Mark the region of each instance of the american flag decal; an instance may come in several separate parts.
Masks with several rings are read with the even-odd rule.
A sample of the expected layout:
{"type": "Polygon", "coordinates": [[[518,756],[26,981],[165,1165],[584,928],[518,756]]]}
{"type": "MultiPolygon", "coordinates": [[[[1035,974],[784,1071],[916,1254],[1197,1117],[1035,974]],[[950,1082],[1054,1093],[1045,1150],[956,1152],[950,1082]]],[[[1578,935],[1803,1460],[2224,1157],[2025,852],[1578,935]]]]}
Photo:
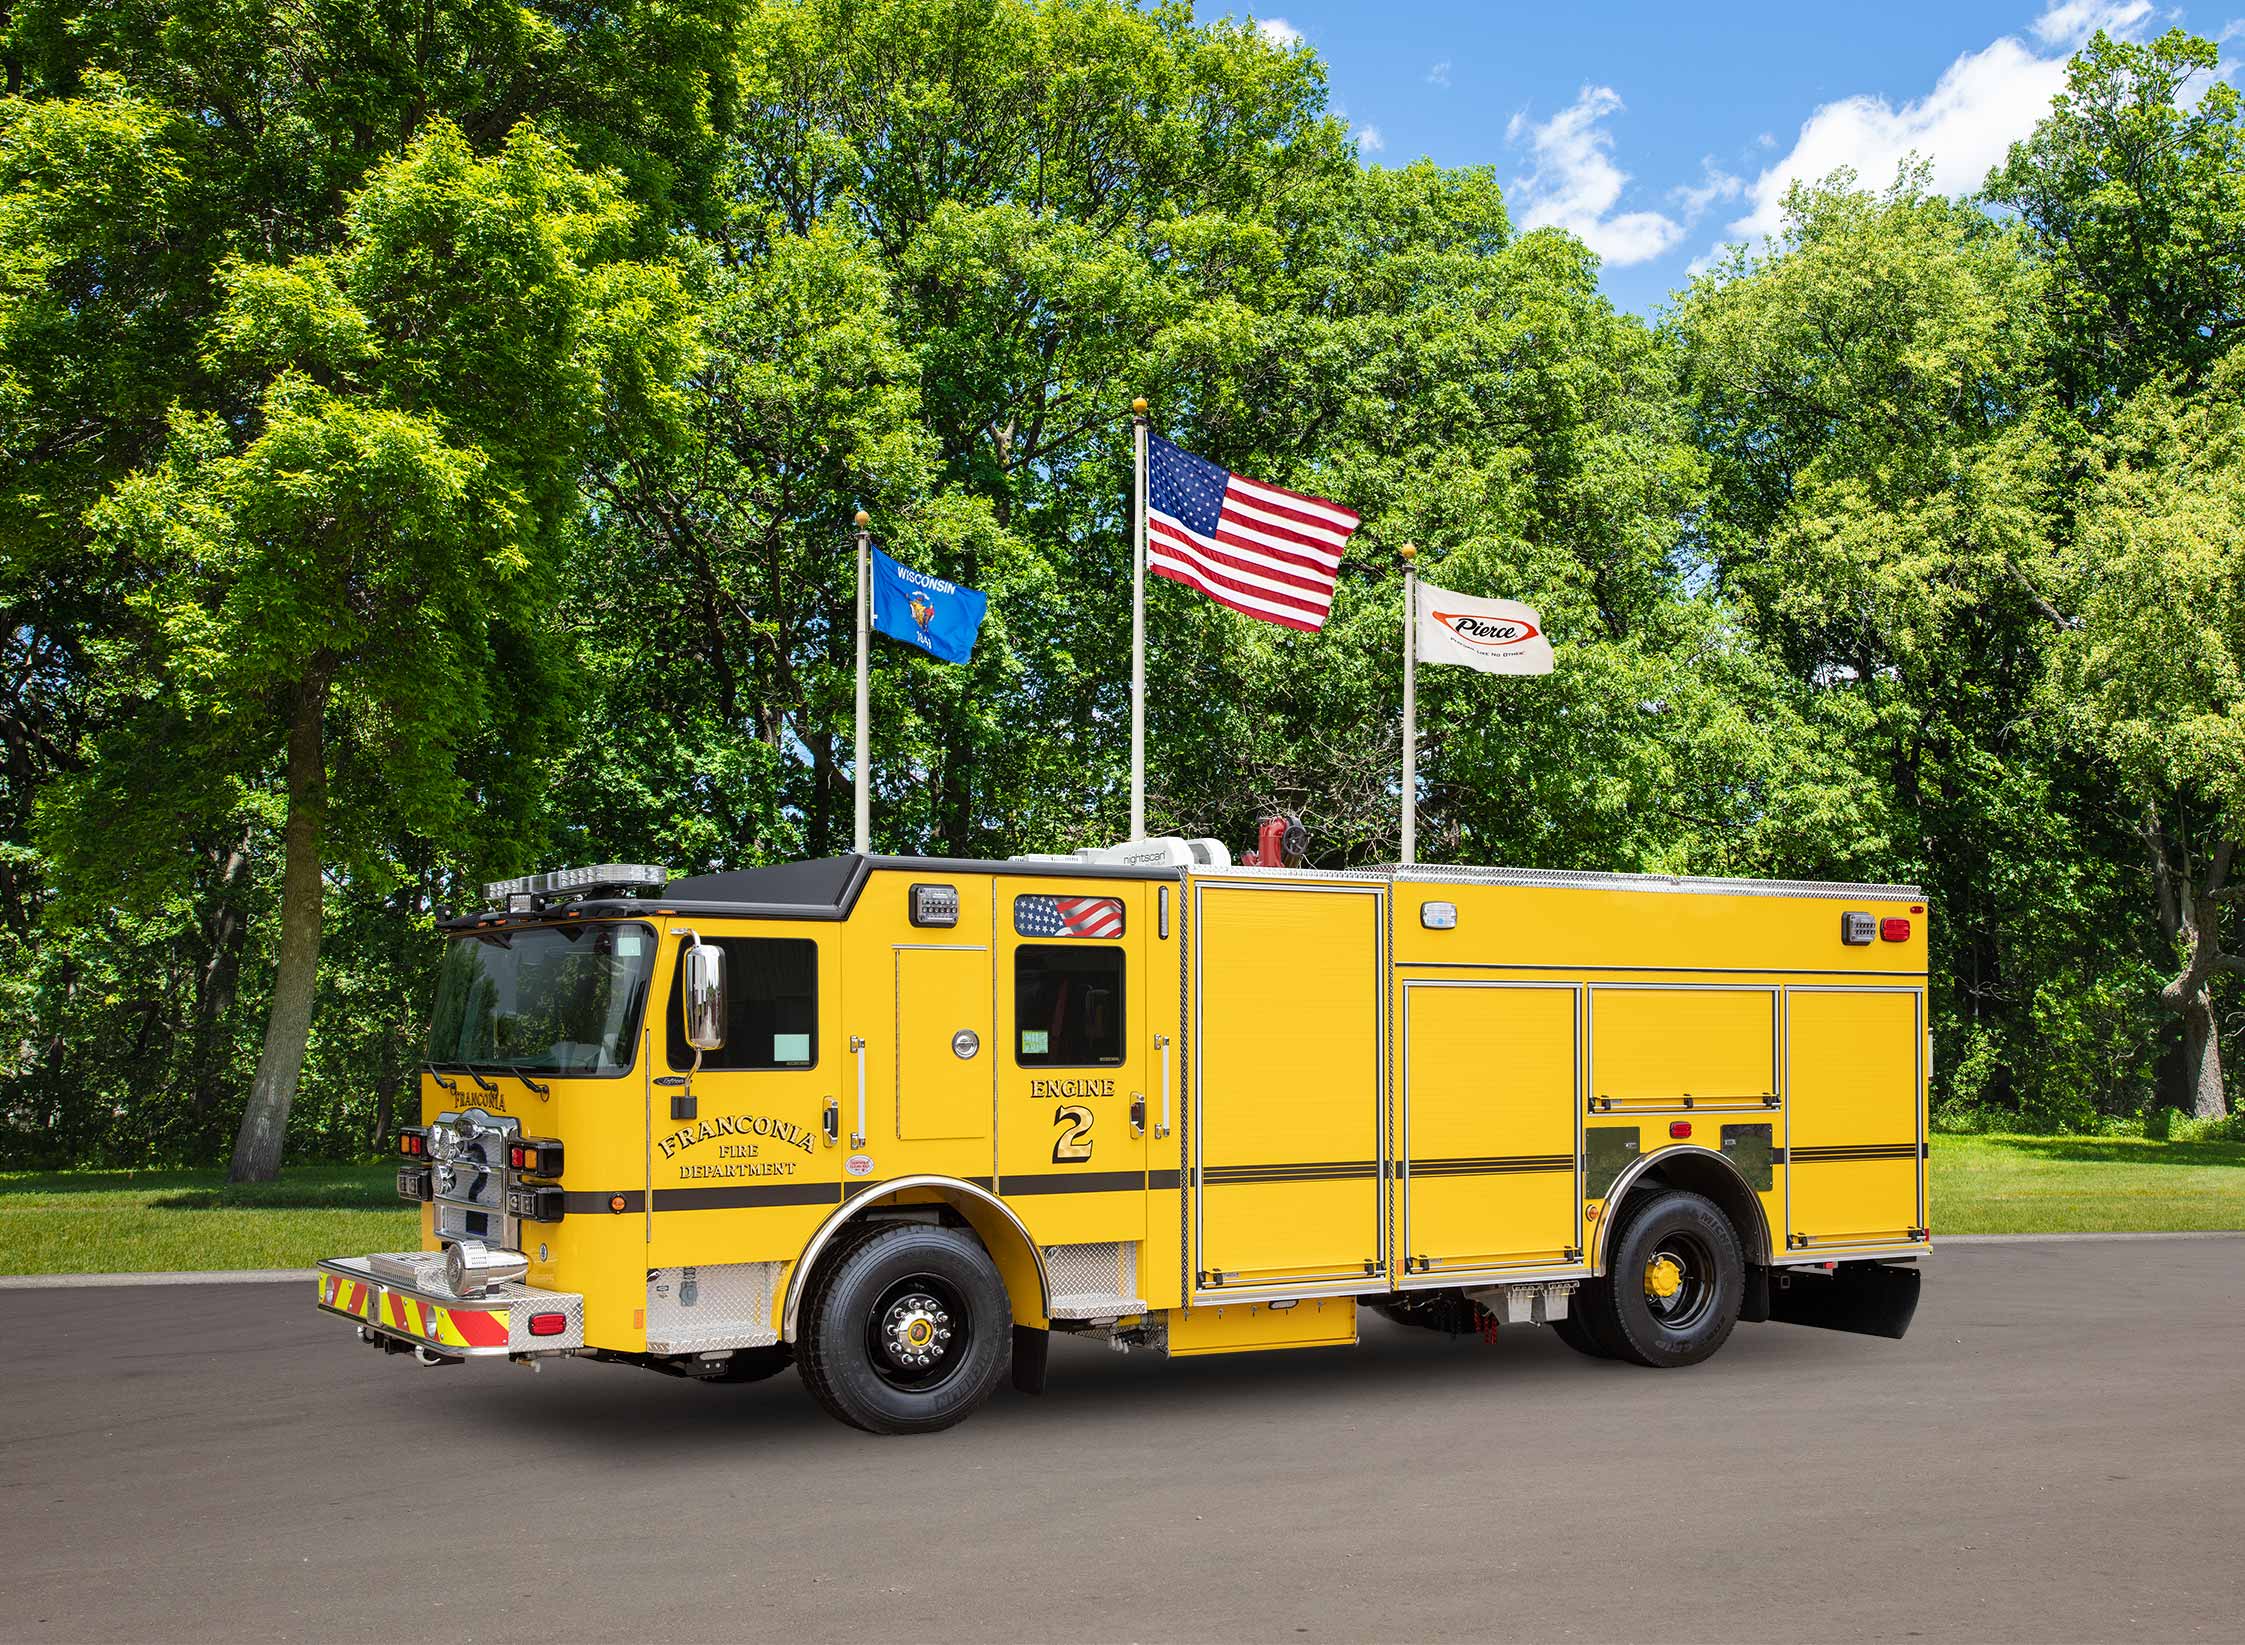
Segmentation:
{"type": "Polygon", "coordinates": [[[1106,938],[1120,937],[1125,926],[1121,899],[1110,897],[1053,896],[1030,894],[1015,898],[1015,926],[1017,934],[1026,937],[1073,937],[1106,938]]]}
{"type": "Polygon", "coordinates": [[[1329,613],[1343,550],[1360,523],[1357,513],[1327,500],[1247,479],[1152,435],[1148,441],[1147,566],[1153,574],[1181,582],[1246,615],[1306,631],[1320,630],[1329,613]]]}

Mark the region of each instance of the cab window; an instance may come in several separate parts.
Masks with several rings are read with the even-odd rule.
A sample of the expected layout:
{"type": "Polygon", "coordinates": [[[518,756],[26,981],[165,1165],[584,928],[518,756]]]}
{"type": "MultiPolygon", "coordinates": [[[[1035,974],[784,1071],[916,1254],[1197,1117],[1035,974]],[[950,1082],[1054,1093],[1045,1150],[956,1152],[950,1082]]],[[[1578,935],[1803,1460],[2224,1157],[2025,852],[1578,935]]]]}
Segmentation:
{"type": "Polygon", "coordinates": [[[1118,947],[1077,944],[1023,944],[1015,954],[1016,1060],[1024,1067],[1115,1065],[1123,1061],[1124,1025],[1124,951],[1118,947]]]}
{"type": "MultiPolygon", "coordinates": [[[[704,938],[726,953],[727,1043],[719,1050],[703,1053],[701,1066],[705,1070],[761,1070],[810,1068],[817,1061],[817,943],[811,939],[704,938]]],[[[694,1054],[685,1037],[682,994],[683,966],[674,968],[668,1008],[668,1065],[676,1071],[692,1067],[694,1054]]]]}

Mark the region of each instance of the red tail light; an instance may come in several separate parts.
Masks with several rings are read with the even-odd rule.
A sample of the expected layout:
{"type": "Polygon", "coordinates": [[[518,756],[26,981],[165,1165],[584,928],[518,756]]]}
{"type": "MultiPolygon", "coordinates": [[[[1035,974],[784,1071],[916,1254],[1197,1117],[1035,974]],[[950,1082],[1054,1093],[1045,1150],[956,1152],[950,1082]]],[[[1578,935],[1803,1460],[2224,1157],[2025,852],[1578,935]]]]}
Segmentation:
{"type": "Polygon", "coordinates": [[[1692,1133],[1692,1122],[1679,1120],[1669,1123],[1669,1136],[1673,1139],[1688,1139],[1692,1133]]]}
{"type": "Polygon", "coordinates": [[[1911,932],[1911,920],[1903,917],[1886,917],[1880,923],[1880,935],[1882,940],[1888,942],[1903,942],[1909,939],[1911,932]]]}
{"type": "Polygon", "coordinates": [[[558,1312],[545,1312],[531,1315],[527,1324],[530,1334],[537,1337],[549,1337],[564,1334],[567,1328],[567,1316],[558,1312]]]}

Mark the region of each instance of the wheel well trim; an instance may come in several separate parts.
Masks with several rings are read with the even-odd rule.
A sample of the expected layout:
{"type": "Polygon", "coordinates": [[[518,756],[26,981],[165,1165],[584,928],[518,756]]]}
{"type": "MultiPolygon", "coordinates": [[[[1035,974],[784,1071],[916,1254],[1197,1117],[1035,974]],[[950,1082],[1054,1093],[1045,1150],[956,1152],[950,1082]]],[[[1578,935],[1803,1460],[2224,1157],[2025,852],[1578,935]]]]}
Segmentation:
{"type": "MultiPolygon", "coordinates": [[[[1620,1207],[1640,1181],[1662,1162],[1693,1156],[1713,1161],[1729,1174],[1754,1211],[1754,1227],[1742,1231],[1750,1242],[1744,1254],[1749,1264],[1759,1260],[1766,1263],[1771,1251],[1767,1214],[1759,1194],[1747,1182],[1734,1163],[1715,1150],[1696,1144],[1664,1147],[1638,1159],[1623,1171],[1602,1202],[1608,1209],[1620,1207]],[[1758,1236],[1758,1248],[1751,1243],[1758,1236]]],[[[1603,1275],[1606,1271],[1607,1247],[1616,1217],[1610,1211],[1601,1215],[1589,1266],[1592,1275],[1603,1275]]]]}
{"type": "Polygon", "coordinates": [[[1032,1258],[1039,1286],[1041,1305],[1049,1311],[1051,1288],[1044,1253],[1014,1210],[995,1194],[963,1179],[924,1173],[890,1180],[843,1204],[822,1223],[809,1240],[790,1273],[782,1319],[781,1340],[792,1344],[797,1340],[800,1311],[808,1277],[827,1248],[851,1222],[868,1209],[904,1191],[926,1189],[962,1194],[998,1212],[1019,1236],[1032,1258]]]}

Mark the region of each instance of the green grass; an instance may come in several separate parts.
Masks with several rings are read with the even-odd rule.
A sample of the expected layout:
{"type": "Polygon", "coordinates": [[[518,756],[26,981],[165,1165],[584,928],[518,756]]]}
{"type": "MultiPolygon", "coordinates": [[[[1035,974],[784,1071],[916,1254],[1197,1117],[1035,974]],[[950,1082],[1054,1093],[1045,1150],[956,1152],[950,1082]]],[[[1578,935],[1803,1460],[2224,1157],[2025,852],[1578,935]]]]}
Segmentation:
{"type": "Polygon", "coordinates": [[[1937,1243],[1942,1234],[1982,1233],[2245,1230],[2245,1144],[2168,1142],[2123,1138],[1936,1135],[1931,1158],[1931,1219],[1937,1243]]]}
{"type": "MultiPolygon", "coordinates": [[[[275,1185],[229,1187],[218,1170],[0,1173],[0,1274],[305,1267],[320,1257],[417,1246],[418,1214],[394,1197],[394,1166],[292,1166],[275,1185]]],[[[1974,1136],[1936,1136],[1931,1163],[1935,1233],[2245,1229],[2245,1144],[2169,1143],[2123,1138],[1974,1136]]]]}
{"type": "Polygon", "coordinates": [[[418,1212],[395,1197],[393,1165],[291,1167],[272,1185],[229,1186],[220,1170],[116,1171],[0,1173],[0,1274],[116,1272],[307,1267],[319,1257],[418,1247],[418,1212]]]}

